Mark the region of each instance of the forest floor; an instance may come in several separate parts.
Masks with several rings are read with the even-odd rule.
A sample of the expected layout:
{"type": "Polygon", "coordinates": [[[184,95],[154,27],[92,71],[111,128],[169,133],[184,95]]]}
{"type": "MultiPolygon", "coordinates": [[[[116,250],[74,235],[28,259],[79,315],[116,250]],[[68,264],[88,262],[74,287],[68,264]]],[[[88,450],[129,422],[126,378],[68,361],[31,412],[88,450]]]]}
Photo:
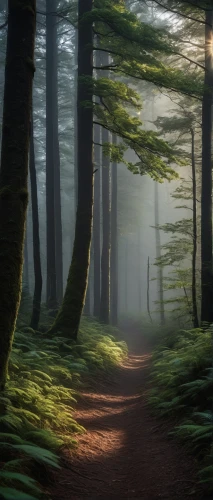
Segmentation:
{"type": "Polygon", "coordinates": [[[112,378],[105,380],[96,380],[92,387],[81,395],[75,415],[76,420],[87,429],[86,433],[78,437],[78,447],[75,452],[65,451],[63,461],[65,466],[54,477],[54,483],[50,495],[52,500],[66,500],[86,498],[94,499],[99,498],[105,499],[116,498],[136,498],[146,500],[169,499],[169,500],[186,499],[200,500],[206,498],[197,484],[196,469],[196,463],[175,440],[168,437],[168,424],[152,415],[150,409],[147,405],[148,370],[150,365],[150,351],[138,342],[134,342],[134,347],[130,352],[129,357],[112,378]]]}

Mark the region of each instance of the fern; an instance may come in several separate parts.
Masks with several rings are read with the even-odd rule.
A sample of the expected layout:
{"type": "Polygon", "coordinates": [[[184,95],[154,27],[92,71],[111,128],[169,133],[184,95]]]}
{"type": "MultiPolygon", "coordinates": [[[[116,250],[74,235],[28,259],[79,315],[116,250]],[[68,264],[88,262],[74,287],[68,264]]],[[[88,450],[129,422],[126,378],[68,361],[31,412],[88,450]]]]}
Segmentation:
{"type": "Polygon", "coordinates": [[[2,487],[0,485],[0,494],[4,500],[38,500],[38,497],[36,497],[22,491],[15,489],[16,488],[2,487]]]}
{"type": "Polygon", "coordinates": [[[212,407],[213,379],[212,358],[212,332],[210,328],[204,332],[200,329],[186,330],[181,331],[172,336],[172,345],[167,337],[157,345],[153,354],[153,360],[151,377],[152,381],[152,389],[149,394],[149,402],[160,415],[179,415],[180,425],[176,427],[173,432],[177,437],[188,443],[190,447],[197,455],[201,459],[201,480],[207,482],[213,483],[212,479],[210,479],[210,472],[212,472],[213,456],[211,447],[213,440],[213,412],[208,409],[212,407]],[[209,463],[207,467],[202,467],[206,463],[207,457],[209,463]]]}
{"type": "MultiPolygon", "coordinates": [[[[58,468],[59,464],[56,451],[65,443],[72,447],[76,447],[75,435],[86,431],[73,417],[74,407],[77,401],[78,389],[83,383],[80,376],[85,373],[94,376],[101,371],[107,371],[121,362],[127,354],[127,345],[121,341],[117,342],[113,334],[115,330],[98,324],[94,322],[83,319],[78,344],[65,338],[58,336],[48,339],[28,327],[16,333],[10,363],[10,378],[7,384],[4,396],[0,396],[1,415],[0,420],[0,439],[2,467],[0,495],[7,500],[28,500],[37,499],[39,495],[39,487],[27,474],[23,474],[23,470],[29,470],[28,465],[33,462],[58,468]]],[[[48,321],[43,308],[42,313],[44,322],[48,321]]],[[[20,318],[18,325],[22,324],[24,315],[20,318]]]]}

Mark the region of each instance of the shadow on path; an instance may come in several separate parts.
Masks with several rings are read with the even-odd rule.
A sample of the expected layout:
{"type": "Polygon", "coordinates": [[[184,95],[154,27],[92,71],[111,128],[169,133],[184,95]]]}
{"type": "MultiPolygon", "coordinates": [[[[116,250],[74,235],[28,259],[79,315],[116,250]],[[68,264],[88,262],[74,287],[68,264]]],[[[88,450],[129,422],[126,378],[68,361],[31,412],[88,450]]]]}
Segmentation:
{"type": "Polygon", "coordinates": [[[107,499],[114,498],[136,498],[146,500],[166,499],[171,500],[184,499],[202,500],[202,494],[196,489],[196,469],[192,458],[186,457],[183,449],[178,444],[167,437],[167,432],[151,414],[146,404],[147,376],[147,371],[150,361],[150,354],[145,354],[137,347],[137,353],[132,353],[116,375],[114,384],[101,383],[99,391],[97,385],[94,391],[83,393],[75,415],[76,420],[87,428],[87,433],[78,438],[79,444],[78,451],[71,455],[68,451],[65,458],[69,468],[62,469],[56,477],[55,487],[51,495],[52,500],[62,500],[88,498],[94,499],[99,498],[107,499]]]}

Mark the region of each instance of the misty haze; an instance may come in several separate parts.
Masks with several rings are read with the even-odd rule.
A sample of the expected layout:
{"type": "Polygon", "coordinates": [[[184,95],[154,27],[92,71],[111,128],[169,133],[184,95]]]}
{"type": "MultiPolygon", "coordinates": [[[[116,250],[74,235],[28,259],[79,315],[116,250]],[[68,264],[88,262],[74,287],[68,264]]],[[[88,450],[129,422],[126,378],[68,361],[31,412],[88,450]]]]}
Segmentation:
{"type": "Polygon", "coordinates": [[[171,500],[209,500],[213,492],[213,349],[212,119],[213,87],[213,0],[1,0],[0,7],[0,439],[0,500],[47,500],[133,498],[148,500],[166,499],[171,500]]]}

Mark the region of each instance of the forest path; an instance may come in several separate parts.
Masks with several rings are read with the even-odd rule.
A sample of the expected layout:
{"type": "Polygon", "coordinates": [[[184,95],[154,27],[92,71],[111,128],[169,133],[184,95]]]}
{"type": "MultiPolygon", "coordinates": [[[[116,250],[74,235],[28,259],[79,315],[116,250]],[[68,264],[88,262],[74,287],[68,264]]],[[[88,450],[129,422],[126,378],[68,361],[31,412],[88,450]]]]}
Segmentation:
{"type": "Polygon", "coordinates": [[[77,451],[65,453],[67,467],[62,469],[56,476],[51,496],[52,500],[62,500],[88,498],[92,499],[101,498],[105,499],[116,498],[136,498],[146,500],[168,499],[173,500],[197,499],[201,500],[202,496],[201,492],[195,492],[196,486],[196,471],[193,459],[185,456],[184,451],[175,441],[169,439],[164,425],[151,415],[146,403],[147,379],[147,370],[150,363],[150,354],[138,345],[115,375],[114,380],[102,381],[96,381],[93,389],[83,393],[75,414],[75,419],[87,429],[87,433],[78,437],[79,445],[77,451]]]}

